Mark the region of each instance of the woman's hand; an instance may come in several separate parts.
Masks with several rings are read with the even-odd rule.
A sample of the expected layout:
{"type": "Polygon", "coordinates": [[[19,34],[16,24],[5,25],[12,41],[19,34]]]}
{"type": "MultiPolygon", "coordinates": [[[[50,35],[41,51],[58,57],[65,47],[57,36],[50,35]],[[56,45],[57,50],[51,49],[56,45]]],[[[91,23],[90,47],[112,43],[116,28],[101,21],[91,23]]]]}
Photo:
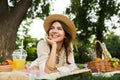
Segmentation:
{"type": "Polygon", "coordinates": [[[39,70],[39,67],[37,66],[34,66],[28,69],[32,70],[39,70]]]}
{"type": "Polygon", "coordinates": [[[75,68],[75,72],[77,70],[80,70],[80,68],[75,68]]]}
{"type": "Polygon", "coordinates": [[[56,42],[52,40],[50,36],[46,35],[45,38],[48,44],[52,45],[50,46],[56,45],[56,42]]]}

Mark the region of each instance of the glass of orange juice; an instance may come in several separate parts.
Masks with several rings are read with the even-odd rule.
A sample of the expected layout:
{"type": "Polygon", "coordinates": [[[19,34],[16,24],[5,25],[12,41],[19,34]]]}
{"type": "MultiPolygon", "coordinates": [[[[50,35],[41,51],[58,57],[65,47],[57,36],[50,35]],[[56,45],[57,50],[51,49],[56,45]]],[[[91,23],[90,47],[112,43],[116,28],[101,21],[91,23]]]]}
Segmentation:
{"type": "Polygon", "coordinates": [[[27,52],[24,50],[21,51],[21,49],[20,49],[13,51],[13,55],[12,53],[13,59],[13,70],[24,70],[25,68],[26,59],[27,55],[27,52]]]}

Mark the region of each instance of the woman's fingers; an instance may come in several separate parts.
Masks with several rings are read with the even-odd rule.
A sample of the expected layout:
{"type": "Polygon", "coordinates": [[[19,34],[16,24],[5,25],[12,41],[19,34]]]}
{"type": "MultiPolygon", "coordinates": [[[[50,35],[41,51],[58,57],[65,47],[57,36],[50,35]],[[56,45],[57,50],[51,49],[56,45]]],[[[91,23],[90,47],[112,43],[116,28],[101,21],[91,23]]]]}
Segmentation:
{"type": "Polygon", "coordinates": [[[51,45],[56,44],[56,42],[52,40],[51,36],[46,35],[45,39],[46,38],[47,43],[51,45]]]}
{"type": "Polygon", "coordinates": [[[39,67],[38,66],[34,66],[29,69],[31,70],[39,70],[39,67]]]}

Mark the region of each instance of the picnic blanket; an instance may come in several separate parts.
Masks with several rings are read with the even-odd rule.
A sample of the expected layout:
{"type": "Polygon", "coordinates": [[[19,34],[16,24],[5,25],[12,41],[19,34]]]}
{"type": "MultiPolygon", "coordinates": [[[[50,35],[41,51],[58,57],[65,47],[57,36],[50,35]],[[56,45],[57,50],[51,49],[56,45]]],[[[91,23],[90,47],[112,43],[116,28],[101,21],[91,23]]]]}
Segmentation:
{"type": "Polygon", "coordinates": [[[79,70],[74,71],[70,72],[62,73],[61,72],[53,73],[49,74],[41,72],[37,70],[27,70],[19,71],[5,72],[0,72],[0,80],[34,80],[49,79],[54,80],[61,77],[73,75],[78,74],[87,73],[85,72],[91,73],[91,70],[89,69],[81,69],[79,70]]]}

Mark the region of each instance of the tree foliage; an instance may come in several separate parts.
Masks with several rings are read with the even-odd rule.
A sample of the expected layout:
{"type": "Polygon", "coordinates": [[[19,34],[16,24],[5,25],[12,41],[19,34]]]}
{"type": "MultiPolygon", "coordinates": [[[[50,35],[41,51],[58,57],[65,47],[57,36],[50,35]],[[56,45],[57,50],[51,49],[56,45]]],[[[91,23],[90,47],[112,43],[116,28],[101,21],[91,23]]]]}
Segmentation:
{"type": "Polygon", "coordinates": [[[96,39],[101,40],[99,41],[103,41],[103,32],[106,32],[108,28],[107,27],[109,26],[105,26],[105,22],[106,20],[110,20],[112,16],[113,17],[115,15],[120,15],[119,8],[120,10],[120,3],[119,3],[115,0],[71,0],[71,4],[69,8],[66,9],[66,14],[67,14],[71,17],[74,19],[73,20],[77,28],[77,32],[78,30],[79,34],[77,34],[79,40],[83,40],[85,43],[89,41],[89,39],[92,35],[96,35],[96,39]],[[75,16],[73,17],[72,16],[75,16]]]}
{"type": "MultiPolygon", "coordinates": [[[[50,7],[49,9],[50,5],[50,1],[48,0],[32,0],[32,2],[30,5],[31,5],[28,10],[27,13],[26,17],[24,18],[28,17],[26,18],[33,18],[31,19],[38,17],[42,19],[46,16],[48,16],[50,11],[50,7]]],[[[9,0],[10,2],[8,3],[12,5],[9,5],[9,9],[11,10],[17,5],[20,0],[9,0]]],[[[31,1],[31,0],[30,0],[30,1],[31,1]]]]}
{"type": "Polygon", "coordinates": [[[42,19],[49,14],[50,8],[49,9],[50,4],[49,6],[49,1],[47,0],[0,0],[0,36],[1,34],[0,39],[0,58],[4,57],[5,58],[11,58],[11,55],[16,46],[16,38],[19,26],[23,20],[27,19],[28,18],[32,18],[32,19],[36,17],[40,17],[42,19]]]}
{"type": "Polygon", "coordinates": [[[27,52],[27,56],[28,54],[27,59],[28,61],[32,61],[32,60],[36,59],[37,55],[37,46],[38,40],[35,38],[31,38],[31,36],[26,36],[24,40],[24,46],[25,44],[24,48],[27,52]]]}
{"type": "MultiPolygon", "coordinates": [[[[80,55],[82,55],[86,53],[87,53],[87,48],[90,47],[91,47],[90,44],[91,43],[95,41],[92,41],[96,39],[101,41],[102,42],[104,37],[104,33],[106,33],[108,29],[109,26],[106,26],[105,22],[108,20],[111,20],[111,17],[115,16],[119,16],[120,18],[120,11],[119,13],[120,6],[120,2],[119,2],[116,0],[69,0],[71,1],[71,5],[66,9],[66,14],[68,14],[73,20],[77,28],[77,32],[78,48],[78,52],[76,53],[79,53],[79,58],[82,59],[84,58],[80,55]],[[95,37],[92,36],[96,35],[95,36],[95,37]]],[[[83,60],[79,60],[80,63],[83,60]]],[[[116,27],[114,26],[113,26],[111,27],[116,27]]],[[[119,23],[119,20],[118,21],[119,23]]]]}
{"type": "Polygon", "coordinates": [[[31,61],[35,59],[36,59],[37,55],[36,52],[37,54],[37,44],[38,40],[36,38],[32,38],[29,34],[28,36],[29,29],[28,25],[29,27],[31,23],[31,21],[29,22],[24,22],[26,23],[20,26],[21,30],[20,28],[17,34],[16,46],[16,50],[17,49],[21,48],[22,42],[23,40],[23,49],[27,51],[27,59],[25,60],[31,61]]]}
{"type": "Polygon", "coordinates": [[[112,57],[115,57],[120,59],[120,50],[119,52],[120,48],[120,36],[116,35],[112,32],[110,34],[106,35],[105,39],[105,43],[107,47],[109,52],[111,53],[112,57]]]}

